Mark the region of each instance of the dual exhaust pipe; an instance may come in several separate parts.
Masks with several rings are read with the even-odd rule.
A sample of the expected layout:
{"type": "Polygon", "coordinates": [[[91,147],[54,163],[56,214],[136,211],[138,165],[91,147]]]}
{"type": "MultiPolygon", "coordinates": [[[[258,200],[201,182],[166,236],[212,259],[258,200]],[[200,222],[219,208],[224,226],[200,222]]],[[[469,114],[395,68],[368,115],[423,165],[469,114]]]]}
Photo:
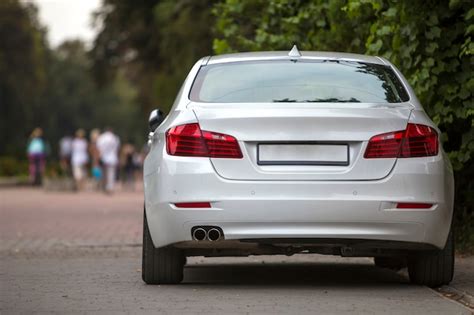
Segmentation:
{"type": "Polygon", "coordinates": [[[201,241],[205,240],[212,241],[217,241],[223,238],[223,233],[221,229],[217,227],[194,227],[192,230],[192,237],[194,240],[201,241]]]}

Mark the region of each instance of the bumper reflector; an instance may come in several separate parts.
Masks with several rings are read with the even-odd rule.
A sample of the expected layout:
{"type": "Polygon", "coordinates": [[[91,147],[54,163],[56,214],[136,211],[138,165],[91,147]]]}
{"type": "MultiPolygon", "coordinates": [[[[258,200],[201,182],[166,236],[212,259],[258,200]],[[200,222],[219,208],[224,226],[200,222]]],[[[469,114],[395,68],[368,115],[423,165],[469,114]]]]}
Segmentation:
{"type": "Polygon", "coordinates": [[[397,209],[428,209],[432,207],[433,205],[434,204],[426,203],[398,203],[397,205],[397,209]]]}
{"type": "Polygon", "coordinates": [[[210,202],[184,202],[182,203],[175,203],[174,205],[178,208],[211,208],[211,206],[210,202]]]}

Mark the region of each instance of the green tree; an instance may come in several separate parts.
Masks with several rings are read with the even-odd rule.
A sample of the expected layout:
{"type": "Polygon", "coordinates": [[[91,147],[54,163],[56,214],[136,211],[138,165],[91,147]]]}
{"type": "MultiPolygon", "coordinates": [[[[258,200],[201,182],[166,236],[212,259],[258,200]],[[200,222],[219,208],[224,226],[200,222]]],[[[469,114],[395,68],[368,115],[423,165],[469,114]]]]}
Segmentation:
{"type": "Polygon", "coordinates": [[[37,19],[37,12],[34,6],[27,4],[22,4],[14,0],[0,1],[0,155],[11,154],[22,154],[24,149],[24,143],[32,127],[39,122],[34,113],[42,106],[40,100],[46,85],[46,47],[44,37],[44,31],[40,26],[37,19]],[[29,125],[30,129],[24,127],[29,125]]]}
{"type": "Polygon", "coordinates": [[[158,107],[166,111],[170,108],[180,86],[191,67],[198,58],[211,54],[212,48],[212,38],[211,31],[214,19],[211,14],[211,0],[192,1],[188,0],[156,0],[144,1],[122,0],[106,0],[97,15],[97,21],[104,26],[96,39],[92,53],[95,63],[96,78],[103,83],[111,79],[118,69],[125,69],[125,73],[139,91],[138,100],[146,116],[154,108],[158,107]]]}
{"type": "Polygon", "coordinates": [[[369,20],[374,19],[373,15],[365,14],[360,20],[367,19],[362,22],[347,18],[347,13],[340,9],[346,4],[346,0],[320,1],[290,0],[273,1],[257,0],[239,1],[229,0],[215,5],[213,11],[217,18],[216,25],[217,38],[213,41],[213,49],[217,54],[239,51],[274,50],[288,50],[296,43],[301,50],[320,50],[349,51],[363,54],[365,50],[365,41],[369,33],[367,26],[369,20]]]}
{"type": "Polygon", "coordinates": [[[146,124],[135,101],[136,93],[122,73],[118,72],[114,79],[99,88],[95,83],[92,72],[92,63],[83,42],[75,40],[76,41],[66,41],[53,51],[51,51],[47,75],[48,83],[43,99],[43,110],[39,113],[43,127],[54,145],[60,137],[66,133],[72,134],[77,128],[83,128],[87,130],[109,126],[113,127],[119,135],[140,144],[143,143],[146,124]]]}

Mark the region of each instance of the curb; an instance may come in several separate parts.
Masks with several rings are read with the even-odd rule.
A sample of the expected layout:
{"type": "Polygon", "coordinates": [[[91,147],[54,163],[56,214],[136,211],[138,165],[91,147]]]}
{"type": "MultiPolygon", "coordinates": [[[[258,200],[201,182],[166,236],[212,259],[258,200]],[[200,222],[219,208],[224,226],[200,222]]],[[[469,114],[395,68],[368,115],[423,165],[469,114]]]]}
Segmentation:
{"type": "Polygon", "coordinates": [[[474,296],[473,296],[466,292],[455,288],[451,286],[443,285],[445,286],[440,287],[436,289],[434,289],[445,297],[462,304],[468,308],[472,310],[474,310],[474,296]]]}

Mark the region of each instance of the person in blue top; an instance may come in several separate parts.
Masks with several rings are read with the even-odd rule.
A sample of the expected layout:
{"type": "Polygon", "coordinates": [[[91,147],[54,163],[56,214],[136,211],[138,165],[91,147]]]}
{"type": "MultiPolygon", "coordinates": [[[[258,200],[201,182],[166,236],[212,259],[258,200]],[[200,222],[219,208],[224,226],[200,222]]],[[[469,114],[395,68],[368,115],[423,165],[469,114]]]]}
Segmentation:
{"type": "Polygon", "coordinates": [[[41,185],[45,167],[46,153],[46,145],[42,137],[43,133],[41,128],[35,128],[32,133],[27,147],[27,153],[29,161],[29,170],[30,180],[33,185],[41,185]]]}

